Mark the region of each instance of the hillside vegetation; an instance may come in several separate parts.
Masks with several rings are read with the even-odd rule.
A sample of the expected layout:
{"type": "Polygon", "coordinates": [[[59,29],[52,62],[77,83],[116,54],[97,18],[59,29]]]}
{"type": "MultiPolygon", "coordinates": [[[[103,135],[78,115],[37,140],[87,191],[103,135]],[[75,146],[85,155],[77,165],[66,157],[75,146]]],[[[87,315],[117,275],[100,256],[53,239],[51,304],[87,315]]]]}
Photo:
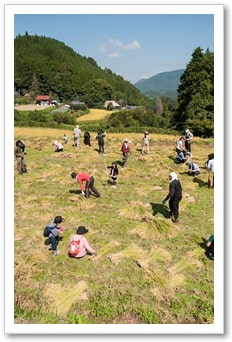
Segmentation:
{"type": "Polygon", "coordinates": [[[79,98],[80,100],[85,102],[88,107],[95,107],[102,106],[106,100],[113,99],[122,103],[141,105],[147,101],[146,97],[135,87],[129,82],[125,80],[121,76],[114,73],[109,69],[99,67],[93,58],[82,56],[66,45],[62,42],[48,37],[40,36],[32,36],[25,33],[25,35],[16,37],[14,43],[14,82],[15,90],[22,94],[28,93],[33,97],[43,94],[50,94],[53,98],[57,99],[61,102],[79,98]]]}
{"type": "MultiPolygon", "coordinates": [[[[81,108],[75,105],[74,111],[82,111],[79,115],[87,112],[89,108],[103,109],[106,100],[116,100],[121,108],[129,107],[130,111],[126,111],[126,122],[121,123],[125,127],[130,127],[130,131],[137,131],[136,127],[140,126],[140,122],[146,117],[147,125],[142,125],[173,131],[184,131],[187,127],[196,136],[205,138],[214,136],[214,54],[207,49],[204,53],[199,46],[193,51],[192,57],[181,76],[174,75],[175,79],[180,78],[177,90],[177,99],[172,99],[165,96],[158,96],[154,99],[150,99],[139,91],[136,87],[119,75],[114,74],[110,69],[101,69],[92,57],[85,58],[63,43],[51,38],[35,36],[31,36],[26,33],[16,37],[14,43],[14,88],[19,97],[14,99],[16,104],[35,103],[36,95],[48,94],[62,104],[72,104],[72,99],[82,102],[81,108]]],[[[43,122],[43,127],[55,127],[57,123],[74,124],[73,118],[69,115],[57,113],[46,116],[36,113],[19,113],[15,109],[15,124],[22,126],[35,126],[35,121],[43,122]]],[[[113,128],[117,120],[117,127],[122,116],[114,119],[113,128]]],[[[166,78],[164,88],[170,87],[170,82],[166,78]]]]}
{"type": "Polygon", "coordinates": [[[202,172],[196,180],[186,174],[187,166],[174,163],[175,154],[174,147],[177,136],[151,134],[151,155],[141,155],[141,144],[142,134],[130,133],[125,134],[132,141],[132,151],[125,169],[120,167],[122,141],[125,135],[118,133],[107,133],[105,140],[105,155],[99,155],[97,143],[95,139],[96,132],[91,132],[92,146],[81,145],[80,149],[75,149],[72,145],[72,133],[68,130],[15,127],[15,139],[22,139],[26,145],[28,173],[19,175],[15,169],[14,187],[15,215],[14,268],[15,324],[212,324],[214,320],[214,263],[205,256],[202,237],[207,238],[214,230],[214,189],[207,189],[207,171],[203,168],[208,154],[213,151],[213,139],[195,138],[192,145],[193,159],[201,168],[202,172]],[[162,204],[162,199],[167,195],[169,184],[168,176],[171,171],[177,172],[183,187],[183,198],[180,204],[180,220],[178,224],[172,223],[168,216],[168,206],[162,204]],[[79,225],[84,225],[90,230],[86,237],[90,244],[99,254],[95,257],[85,257],[79,260],[71,259],[67,256],[69,238],[79,225]],[[63,226],[62,238],[59,244],[60,255],[53,257],[42,234],[45,225],[57,215],[62,215],[65,219],[63,226]],[[71,171],[87,171],[95,177],[95,185],[102,195],[99,199],[92,196],[88,199],[81,197],[77,183],[70,177],[71,171]],[[119,162],[118,185],[116,189],[111,188],[108,166],[115,160],[119,162]],[[56,139],[61,141],[65,132],[70,138],[62,153],[53,152],[52,142],[56,139]]]}
{"type": "Polygon", "coordinates": [[[161,96],[176,99],[178,94],[177,90],[180,84],[180,79],[184,72],[184,69],[181,69],[177,70],[166,72],[159,73],[149,78],[140,80],[134,84],[136,88],[137,88],[144,94],[151,98],[154,98],[158,96],[161,97],[161,96]]]}

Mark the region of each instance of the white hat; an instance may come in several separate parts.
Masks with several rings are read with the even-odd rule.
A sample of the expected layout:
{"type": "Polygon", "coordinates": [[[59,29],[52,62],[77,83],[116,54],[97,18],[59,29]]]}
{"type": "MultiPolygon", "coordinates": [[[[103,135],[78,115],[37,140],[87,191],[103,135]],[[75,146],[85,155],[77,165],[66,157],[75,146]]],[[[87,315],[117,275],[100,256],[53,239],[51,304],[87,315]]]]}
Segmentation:
{"type": "Polygon", "coordinates": [[[129,141],[128,138],[124,138],[124,142],[128,142],[129,141]]]}
{"type": "Polygon", "coordinates": [[[169,175],[169,176],[171,180],[172,181],[176,179],[177,181],[178,179],[177,174],[175,172],[171,172],[169,175]]]}
{"type": "Polygon", "coordinates": [[[185,133],[189,133],[190,132],[188,128],[187,130],[186,128],[185,133]]]}
{"type": "Polygon", "coordinates": [[[76,128],[79,128],[79,125],[76,125],[76,128]]]}

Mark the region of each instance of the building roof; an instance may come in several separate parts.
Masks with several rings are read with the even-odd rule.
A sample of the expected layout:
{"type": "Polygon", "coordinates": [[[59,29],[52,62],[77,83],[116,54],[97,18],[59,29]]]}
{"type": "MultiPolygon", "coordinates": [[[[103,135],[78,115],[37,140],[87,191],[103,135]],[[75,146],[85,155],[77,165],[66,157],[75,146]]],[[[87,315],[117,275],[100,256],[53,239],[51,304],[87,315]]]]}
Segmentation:
{"type": "Polygon", "coordinates": [[[108,105],[109,104],[111,103],[113,107],[116,107],[114,108],[119,107],[121,106],[116,102],[113,100],[107,100],[109,101],[105,101],[104,106],[105,109],[108,105]]]}
{"type": "Polygon", "coordinates": [[[51,99],[52,98],[48,95],[38,95],[35,100],[38,101],[50,101],[51,99]]]}

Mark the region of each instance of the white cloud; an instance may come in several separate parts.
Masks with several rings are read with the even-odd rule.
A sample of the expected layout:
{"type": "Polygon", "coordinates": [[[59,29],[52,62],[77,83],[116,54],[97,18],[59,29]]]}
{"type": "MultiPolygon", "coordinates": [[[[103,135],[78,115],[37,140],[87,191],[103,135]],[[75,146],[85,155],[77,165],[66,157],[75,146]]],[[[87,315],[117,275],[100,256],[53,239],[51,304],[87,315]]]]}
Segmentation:
{"type": "Polygon", "coordinates": [[[114,52],[107,55],[109,56],[107,57],[112,58],[119,58],[120,56],[119,52],[114,52]]]}
{"type": "Polygon", "coordinates": [[[131,50],[135,49],[140,48],[140,44],[135,40],[128,44],[124,44],[122,41],[113,39],[110,39],[109,42],[109,44],[115,47],[125,50],[131,50]]]}
{"type": "Polygon", "coordinates": [[[111,52],[112,50],[113,49],[118,48],[116,49],[127,50],[132,50],[140,48],[141,46],[139,42],[135,40],[127,44],[123,43],[121,40],[115,39],[109,39],[107,42],[103,43],[99,46],[99,51],[103,53],[107,53],[108,51],[113,57],[116,53],[115,52],[111,52]]]}

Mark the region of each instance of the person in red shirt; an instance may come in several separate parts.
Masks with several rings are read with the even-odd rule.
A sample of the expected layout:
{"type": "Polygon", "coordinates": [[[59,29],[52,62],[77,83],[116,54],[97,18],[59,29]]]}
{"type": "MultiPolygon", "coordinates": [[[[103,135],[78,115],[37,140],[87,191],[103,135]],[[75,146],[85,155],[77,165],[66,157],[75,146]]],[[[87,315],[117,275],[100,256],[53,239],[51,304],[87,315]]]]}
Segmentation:
{"type": "Polygon", "coordinates": [[[94,183],[94,177],[84,172],[78,174],[74,172],[72,172],[71,175],[71,177],[76,179],[79,184],[82,195],[89,199],[90,195],[90,189],[94,193],[96,197],[100,197],[100,195],[99,191],[95,188],[94,183]],[[85,183],[85,191],[84,188],[84,181],[85,183]]]}
{"type": "Polygon", "coordinates": [[[130,151],[130,147],[129,142],[127,138],[125,138],[123,143],[121,147],[122,155],[122,167],[125,167],[125,165],[129,156],[130,151]]]}

